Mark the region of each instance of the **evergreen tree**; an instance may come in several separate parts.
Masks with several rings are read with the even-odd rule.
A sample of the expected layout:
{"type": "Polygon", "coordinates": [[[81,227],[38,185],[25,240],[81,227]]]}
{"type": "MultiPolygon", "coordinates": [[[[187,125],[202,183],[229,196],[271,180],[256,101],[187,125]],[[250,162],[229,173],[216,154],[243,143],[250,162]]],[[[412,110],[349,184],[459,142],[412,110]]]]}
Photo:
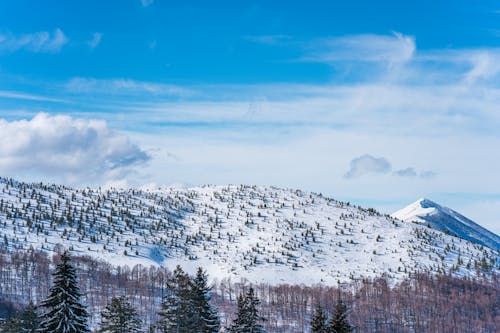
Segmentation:
{"type": "Polygon", "coordinates": [[[254,290],[251,286],[246,296],[247,313],[248,319],[248,333],[260,333],[265,331],[263,326],[258,323],[266,320],[258,314],[258,305],[260,304],[260,300],[254,295],[254,290]]]}
{"type": "Polygon", "coordinates": [[[195,313],[195,317],[197,332],[202,333],[215,333],[220,331],[220,320],[216,309],[210,305],[211,297],[211,289],[208,285],[206,275],[201,268],[199,268],[192,284],[192,297],[195,313]]]}
{"type": "Polygon", "coordinates": [[[266,333],[265,328],[259,323],[266,320],[258,314],[258,306],[260,303],[259,299],[254,295],[254,291],[251,286],[245,296],[241,295],[238,298],[237,311],[237,315],[231,326],[227,329],[231,333],[266,333]]]}
{"type": "Polygon", "coordinates": [[[101,326],[100,332],[105,333],[137,333],[141,331],[141,323],[136,310],[130,303],[124,295],[119,297],[114,297],[106,307],[102,313],[101,326]]]}
{"type": "Polygon", "coordinates": [[[160,312],[158,314],[160,318],[158,325],[158,327],[162,333],[189,333],[196,332],[196,316],[192,296],[192,282],[188,275],[178,266],[173,273],[173,277],[167,284],[167,292],[163,299],[160,312]]]}
{"type": "Polygon", "coordinates": [[[76,272],[70,261],[70,255],[65,251],[61,256],[61,261],[57,266],[54,275],[54,284],[50,290],[48,298],[41,303],[41,307],[45,308],[46,312],[41,317],[42,320],[39,332],[44,333],[81,333],[90,332],[87,323],[88,313],[85,306],[80,300],[82,296],[77,284],[76,272]]]}
{"type": "Polygon", "coordinates": [[[349,333],[353,331],[353,328],[348,321],[347,316],[348,310],[347,312],[347,307],[342,300],[339,300],[336,305],[335,312],[328,326],[328,333],[349,333]]]}
{"type": "Polygon", "coordinates": [[[16,315],[12,315],[14,316],[9,317],[6,321],[1,323],[0,328],[0,332],[5,333],[18,333],[20,330],[20,323],[18,318],[16,315]]]}
{"type": "Polygon", "coordinates": [[[311,333],[327,333],[327,316],[322,306],[318,304],[316,307],[314,312],[311,318],[311,333]]]}
{"type": "Polygon", "coordinates": [[[245,300],[244,295],[240,294],[237,299],[237,310],[236,317],[231,325],[227,330],[230,333],[234,333],[243,332],[246,320],[245,311],[245,300]]]}
{"type": "Polygon", "coordinates": [[[40,320],[36,308],[33,303],[30,302],[29,304],[19,316],[19,320],[21,324],[19,333],[35,333],[38,329],[40,325],[40,320]]]}
{"type": "Polygon", "coordinates": [[[247,320],[246,317],[246,311],[245,307],[246,307],[245,297],[241,293],[238,297],[237,303],[236,318],[233,319],[233,323],[231,325],[227,330],[230,333],[234,333],[243,332],[247,320]]]}
{"type": "Polygon", "coordinates": [[[39,321],[35,306],[31,302],[23,311],[12,316],[7,320],[0,330],[1,332],[6,333],[35,333],[39,326],[39,321]]]}

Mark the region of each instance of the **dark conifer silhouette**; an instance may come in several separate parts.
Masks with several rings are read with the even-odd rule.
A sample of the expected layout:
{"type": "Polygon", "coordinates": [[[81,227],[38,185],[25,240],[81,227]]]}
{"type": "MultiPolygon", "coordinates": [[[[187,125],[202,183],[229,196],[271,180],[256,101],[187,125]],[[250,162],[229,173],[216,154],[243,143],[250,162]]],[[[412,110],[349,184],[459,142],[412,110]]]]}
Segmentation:
{"type": "Polygon", "coordinates": [[[207,276],[201,268],[199,268],[192,284],[192,295],[191,295],[195,312],[195,319],[197,328],[197,332],[204,333],[215,333],[220,331],[220,320],[216,309],[210,304],[211,300],[211,289],[208,285],[207,276]]]}
{"type": "Polygon", "coordinates": [[[322,306],[318,304],[316,307],[314,312],[311,318],[311,333],[327,333],[327,315],[324,310],[322,306]]]}
{"type": "Polygon", "coordinates": [[[353,327],[352,327],[347,318],[348,310],[347,312],[347,307],[342,300],[339,300],[336,305],[335,309],[335,313],[334,313],[328,326],[328,333],[349,333],[353,331],[353,327]]]}
{"type": "Polygon", "coordinates": [[[42,302],[41,307],[47,309],[41,318],[42,320],[39,332],[44,333],[81,333],[90,332],[87,323],[88,313],[85,306],[81,301],[82,295],[78,287],[75,269],[71,264],[68,252],[64,252],[61,256],[60,261],[56,268],[54,275],[54,283],[51,289],[48,298],[42,302]]]}
{"type": "Polygon", "coordinates": [[[264,333],[266,332],[261,322],[266,320],[258,314],[258,306],[260,303],[259,299],[254,295],[254,290],[251,286],[245,296],[240,294],[238,298],[237,311],[236,317],[233,322],[231,326],[228,328],[228,332],[233,333],[264,333]]]}
{"type": "Polygon", "coordinates": [[[168,288],[162,302],[160,311],[158,314],[160,318],[158,325],[159,330],[164,333],[168,333],[172,332],[179,333],[189,333],[196,332],[196,315],[193,304],[192,296],[192,282],[189,276],[182,270],[180,266],[177,267],[173,273],[173,277],[168,283],[168,288]]]}
{"type": "Polygon", "coordinates": [[[2,327],[0,327],[0,332],[5,333],[36,333],[39,326],[39,319],[34,305],[31,302],[23,311],[12,316],[8,319],[2,327]]]}
{"type": "Polygon", "coordinates": [[[141,331],[141,323],[136,310],[130,303],[125,296],[121,296],[112,298],[111,302],[108,304],[102,313],[101,326],[100,332],[105,333],[136,333],[141,331]]]}

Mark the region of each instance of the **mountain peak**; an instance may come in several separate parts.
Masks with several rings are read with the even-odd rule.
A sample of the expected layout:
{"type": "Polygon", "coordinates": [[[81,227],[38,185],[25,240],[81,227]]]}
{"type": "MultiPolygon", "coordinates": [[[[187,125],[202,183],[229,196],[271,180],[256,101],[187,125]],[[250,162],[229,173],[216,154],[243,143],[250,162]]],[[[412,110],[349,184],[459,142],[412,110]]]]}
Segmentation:
{"type": "Polygon", "coordinates": [[[403,221],[412,222],[420,222],[423,216],[425,216],[436,213],[439,209],[440,211],[442,207],[436,203],[426,198],[421,197],[416,201],[400,210],[392,214],[392,216],[399,219],[403,221]]]}
{"type": "Polygon", "coordinates": [[[427,225],[440,231],[492,248],[498,251],[500,250],[500,237],[459,213],[447,207],[441,205],[426,198],[420,198],[417,201],[394,213],[391,216],[407,222],[415,222],[427,225]]]}
{"type": "Polygon", "coordinates": [[[427,198],[422,198],[417,201],[423,209],[424,208],[430,208],[443,209],[443,207],[437,203],[427,198]]]}

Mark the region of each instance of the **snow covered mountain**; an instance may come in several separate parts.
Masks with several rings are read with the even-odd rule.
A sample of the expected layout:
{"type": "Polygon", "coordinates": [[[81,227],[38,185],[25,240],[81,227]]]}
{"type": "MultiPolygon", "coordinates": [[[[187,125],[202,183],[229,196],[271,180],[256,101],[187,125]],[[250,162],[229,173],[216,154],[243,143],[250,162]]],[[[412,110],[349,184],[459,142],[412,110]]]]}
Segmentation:
{"type": "Polygon", "coordinates": [[[500,237],[457,212],[449,208],[441,206],[431,200],[422,198],[402,209],[392,214],[392,216],[406,222],[411,222],[413,221],[429,225],[438,230],[488,247],[500,251],[500,237]]]}
{"type": "Polygon", "coordinates": [[[312,193],[280,188],[236,185],[183,188],[171,187],[147,190],[124,190],[78,189],[39,183],[31,184],[0,178],[0,246],[11,250],[18,249],[52,251],[69,248],[76,254],[92,256],[116,264],[160,265],[173,268],[178,263],[191,273],[198,266],[204,267],[212,277],[219,279],[228,278],[235,280],[246,279],[253,282],[314,284],[322,282],[331,285],[365,277],[376,277],[386,273],[394,282],[417,270],[471,276],[499,271],[499,252],[479,244],[449,235],[423,224],[404,222],[371,209],[367,209],[312,193]]]}

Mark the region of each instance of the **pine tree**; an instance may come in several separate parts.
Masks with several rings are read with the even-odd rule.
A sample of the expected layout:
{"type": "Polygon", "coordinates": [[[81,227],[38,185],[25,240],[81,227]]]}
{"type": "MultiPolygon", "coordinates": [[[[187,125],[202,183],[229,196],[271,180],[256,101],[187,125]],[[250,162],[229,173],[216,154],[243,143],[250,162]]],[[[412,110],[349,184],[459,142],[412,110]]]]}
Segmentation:
{"type": "Polygon", "coordinates": [[[248,323],[249,333],[260,333],[265,331],[263,326],[258,323],[266,320],[258,314],[258,305],[260,304],[260,300],[254,295],[254,290],[251,286],[246,296],[248,323]]]}
{"type": "Polygon", "coordinates": [[[160,318],[158,325],[158,327],[162,333],[189,333],[196,332],[196,317],[192,297],[192,282],[188,275],[178,266],[173,273],[173,278],[167,284],[167,293],[164,297],[161,305],[161,309],[158,314],[160,318]]]}
{"type": "Polygon", "coordinates": [[[192,284],[192,297],[195,313],[195,319],[197,330],[196,332],[203,333],[215,333],[220,331],[220,320],[216,309],[210,305],[211,297],[211,289],[208,285],[206,275],[201,268],[199,268],[192,284]]]}
{"type": "Polygon", "coordinates": [[[87,323],[87,319],[89,315],[81,300],[82,295],[78,287],[77,282],[76,272],[70,261],[70,255],[65,251],[61,256],[61,261],[57,266],[54,275],[54,284],[50,290],[48,298],[41,303],[41,307],[45,308],[46,312],[41,317],[42,320],[39,332],[44,333],[81,333],[90,332],[87,323]]]}
{"type": "Polygon", "coordinates": [[[243,332],[246,320],[245,317],[245,300],[244,295],[240,294],[237,299],[237,310],[236,317],[233,321],[231,325],[227,330],[230,333],[234,333],[243,332]]]}
{"type": "Polygon", "coordinates": [[[35,333],[38,329],[40,325],[39,315],[38,314],[36,308],[33,303],[30,302],[29,304],[19,316],[20,324],[21,322],[20,329],[19,333],[35,333]]]}
{"type": "Polygon", "coordinates": [[[130,303],[125,296],[121,296],[112,298],[111,302],[108,304],[102,313],[101,326],[100,332],[105,333],[137,333],[141,331],[141,323],[136,310],[130,303]]]}
{"type": "Polygon", "coordinates": [[[231,326],[227,329],[231,333],[266,333],[265,328],[259,323],[266,320],[258,314],[258,306],[260,303],[259,299],[254,295],[254,291],[251,286],[245,296],[241,295],[238,298],[237,311],[237,315],[231,326]]]}
{"type": "Polygon", "coordinates": [[[327,316],[322,306],[318,304],[316,307],[314,312],[311,318],[311,333],[327,333],[327,316]]]}
{"type": "Polygon", "coordinates": [[[14,315],[10,317],[4,322],[1,322],[0,327],[0,332],[5,333],[18,333],[20,330],[20,324],[19,320],[17,316],[14,315]]]}
{"type": "Polygon", "coordinates": [[[39,326],[39,321],[35,306],[31,302],[23,311],[9,318],[0,330],[1,332],[6,333],[35,333],[39,326]]]}
{"type": "Polygon", "coordinates": [[[350,324],[347,319],[347,307],[342,300],[339,300],[336,305],[335,312],[328,326],[328,333],[349,333],[353,331],[353,327],[350,324]]]}

